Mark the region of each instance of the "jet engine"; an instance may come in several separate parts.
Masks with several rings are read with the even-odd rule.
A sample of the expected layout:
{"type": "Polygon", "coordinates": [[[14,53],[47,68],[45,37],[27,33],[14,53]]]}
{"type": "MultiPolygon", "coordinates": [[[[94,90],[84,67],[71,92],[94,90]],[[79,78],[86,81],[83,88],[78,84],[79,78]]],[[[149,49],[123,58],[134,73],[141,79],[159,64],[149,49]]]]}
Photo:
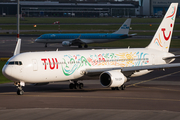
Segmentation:
{"type": "Polygon", "coordinates": [[[102,86],[107,87],[119,87],[124,84],[127,80],[127,78],[122,74],[120,70],[113,70],[111,71],[107,71],[103,72],[100,76],[100,82],[102,86]]]}
{"type": "Polygon", "coordinates": [[[62,46],[71,46],[71,42],[69,41],[63,41],[62,44],[62,46]]]}

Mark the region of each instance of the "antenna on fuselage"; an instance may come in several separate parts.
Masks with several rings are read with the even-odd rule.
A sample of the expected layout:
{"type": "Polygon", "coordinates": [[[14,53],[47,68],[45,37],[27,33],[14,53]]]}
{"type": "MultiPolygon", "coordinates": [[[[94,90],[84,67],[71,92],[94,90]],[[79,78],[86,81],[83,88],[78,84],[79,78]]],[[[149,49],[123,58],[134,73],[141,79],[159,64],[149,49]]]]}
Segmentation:
{"type": "Polygon", "coordinates": [[[20,53],[21,43],[21,39],[19,37],[19,0],[17,0],[17,38],[16,39],[17,41],[14,53],[14,55],[16,55],[20,53]]]}

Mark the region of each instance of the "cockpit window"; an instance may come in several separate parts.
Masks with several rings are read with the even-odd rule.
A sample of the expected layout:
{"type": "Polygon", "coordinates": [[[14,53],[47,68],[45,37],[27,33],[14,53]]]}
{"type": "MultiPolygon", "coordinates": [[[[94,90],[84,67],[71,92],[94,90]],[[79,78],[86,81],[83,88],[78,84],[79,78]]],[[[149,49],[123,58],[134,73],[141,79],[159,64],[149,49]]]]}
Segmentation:
{"type": "Polygon", "coordinates": [[[22,65],[22,62],[20,60],[18,65],[22,65]]]}
{"type": "Polygon", "coordinates": [[[8,65],[14,65],[14,60],[13,62],[9,62],[8,65]]]}
{"type": "Polygon", "coordinates": [[[20,61],[11,61],[7,63],[9,64],[7,65],[22,65],[22,62],[20,61]]]}
{"type": "Polygon", "coordinates": [[[18,65],[18,61],[13,62],[16,64],[14,65],[18,65]]]}

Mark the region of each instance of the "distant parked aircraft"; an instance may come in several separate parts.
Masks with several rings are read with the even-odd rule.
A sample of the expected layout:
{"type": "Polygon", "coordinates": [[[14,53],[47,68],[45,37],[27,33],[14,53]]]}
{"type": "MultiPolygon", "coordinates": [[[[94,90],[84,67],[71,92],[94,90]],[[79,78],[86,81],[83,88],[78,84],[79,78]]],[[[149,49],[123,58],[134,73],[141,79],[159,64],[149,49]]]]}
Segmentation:
{"type": "Polygon", "coordinates": [[[46,44],[45,45],[46,48],[47,46],[47,44],[50,43],[62,43],[63,46],[79,46],[77,47],[82,48],[82,45],[84,45],[84,48],[87,48],[89,43],[100,43],[109,42],[121,39],[127,38],[132,36],[133,35],[128,35],[131,21],[131,19],[127,19],[124,23],[116,32],[112,33],[69,33],[63,34],[59,33],[53,34],[44,34],[39,37],[35,40],[35,42],[42,43],[46,44]]]}

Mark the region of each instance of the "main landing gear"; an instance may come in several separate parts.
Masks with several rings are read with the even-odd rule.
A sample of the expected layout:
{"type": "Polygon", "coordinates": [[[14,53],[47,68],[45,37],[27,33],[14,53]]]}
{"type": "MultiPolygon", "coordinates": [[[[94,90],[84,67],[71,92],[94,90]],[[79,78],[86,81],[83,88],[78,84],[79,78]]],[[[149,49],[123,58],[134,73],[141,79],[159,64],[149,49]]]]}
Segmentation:
{"type": "Polygon", "coordinates": [[[83,89],[84,85],[84,84],[79,82],[79,83],[76,81],[72,81],[75,83],[70,83],[69,86],[70,89],[83,89]]]}
{"type": "Polygon", "coordinates": [[[26,85],[25,84],[24,82],[14,82],[14,85],[18,86],[17,87],[17,95],[23,95],[24,93],[23,89],[21,88],[26,85]]]}
{"type": "MultiPolygon", "coordinates": [[[[86,44],[84,44],[84,48],[88,48],[88,45],[86,44]]],[[[82,47],[81,43],[79,46],[78,44],[78,48],[82,48],[82,47]]]]}
{"type": "Polygon", "coordinates": [[[125,90],[126,86],[124,84],[119,87],[113,87],[110,89],[115,90],[125,90]]]}
{"type": "Polygon", "coordinates": [[[47,43],[45,43],[45,47],[47,47],[47,43]]]}
{"type": "Polygon", "coordinates": [[[85,43],[84,48],[88,48],[88,45],[86,44],[85,43]]]}

